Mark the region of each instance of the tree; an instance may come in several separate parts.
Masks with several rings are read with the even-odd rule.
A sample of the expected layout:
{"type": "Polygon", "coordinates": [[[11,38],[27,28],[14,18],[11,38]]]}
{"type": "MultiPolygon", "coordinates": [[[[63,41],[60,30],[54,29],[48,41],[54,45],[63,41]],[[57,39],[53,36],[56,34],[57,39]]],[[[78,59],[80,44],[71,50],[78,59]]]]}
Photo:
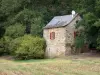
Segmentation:
{"type": "Polygon", "coordinates": [[[15,23],[17,24],[7,27],[6,30],[5,35],[10,37],[13,38],[17,38],[23,36],[24,36],[25,32],[25,26],[21,25],[23,24],[15,23]]]}
{"type": "Polygon", "coordinates": [[[100,0],[96,0],[95,11],[96,16],[100,18],[100,0]]]}

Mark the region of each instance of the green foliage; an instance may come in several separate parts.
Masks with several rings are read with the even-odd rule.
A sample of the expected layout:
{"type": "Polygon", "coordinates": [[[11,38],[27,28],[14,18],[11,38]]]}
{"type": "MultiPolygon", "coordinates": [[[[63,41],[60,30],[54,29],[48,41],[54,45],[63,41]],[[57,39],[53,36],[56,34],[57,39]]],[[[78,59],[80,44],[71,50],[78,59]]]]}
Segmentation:
{"type": "Polygon", "coordinates": [[[22,38],[20,37],[17,38],[12,40],[9,44],[10,55],[11,55],[15,56],[15,52],[20,45],[22,41],[22,38]]]}
{"type": "Polygon", "coordinates": [[[97,19],[97,18],[94,14],[89,12],[89,13],[84,14],[83,18],[86,22],[88,24],[93,25],[94,23],[97,19]]]}
{"type": "Polygon", "coordinates": [[[85,40],[83,36],[77,36],[75,39],[75,46],[78,50],[78,48],[82,48],[84,46],[84,42],[85,40]]]}
{"type": "Polygon", "coordinates": [[[38,37],[34,37],[30,35],[25,35],[25,36],[18,38],[13,41],[10,46],[11,46],[11,51],[13,55],[13,51],[15,56],[15,57],[19,59],[26,59],[39,58],[44,58],[45,44],[45,43],[44,39],[38,37]]]}
{"type": "Polygon", "coordinates": [[[98,43],[97,49],[99,49],[100,51],[100,35],[97,40],[97,45],[98,43]]]}
{"type": "Polygon", "coordinates": [[[35,18],[34,19],[34,23],[32,23],[31,28],[31,34],[35,36],[42,36],[43,30],[42,31],[44,24],[42,21],[43,21],[41,17],[37,17],[35,18]]]}
{"type": "Polygon", "coordinates": [[[100,51],[100,28],[98,32],[97,44],[97,49],[99,49],[100,51]]]}
{"type": "Polygon", "coordinates": [[[14,17],[13,21],[14,19],[14,22],[18,22],[24,24],[27,22],[31,22],[34,16],[35,15],[33,11],[28,9],[25,9],[21,11],[14,17]]]}
{"type": "Polygon", "coordinates": [[[9,44],[11,41],[13,39],[7,36],[4,36],[4,37],[0,39],[0,55],[9,54],[10,52],[9,48],[9,44]]]}
{"type": "MultiPolygon", "coordinates": [[[[93,13],[89,13],[91,12],[84,14],[83,16],[83,20],[79,22],[76,26],[77,29],[82,26],[84,29],[84,33],[82,33],[80,34],[85,36],[84,39],[86,40],[83,40],[89,44],[89,45],[93,45],[90,47],[93,48],[91,47],[96,48],[97,46],[97,41],[96,41],[98,37],[99,33],[98,35],[99,27],[99,21],[95,14],[93,13]]],[[[82,39],[81,37],[80,40],[82,39]]]]}
{"type": "Polygon", "coordinates": [[[82,52],[82,48],[83,48],[86,42],[85,39],[86,41],[83,29],[81,30],[82,29],[78,30],[77,36],[75,38],[75,43],[74,41],[75,47],[75,48],[73,52],[74,53],[81,53],[82,52]]]}
{"type": "Polygon", "coordinates": [[[0,38],[2,38],[4,36],[5,32],[5,28],[4,27],[0,27],[0,38]]]}
{"type": "Polygon", "coordinates": [[[13,38],[16,38],[24,35],[25,31],[25,26],[22,25],[22,24],[16,23],[18,24],[12,25],[6,28],[6,30],[5,35],[13,38]]]}
{"type": "Polygon", "coordinates": [[[99,27],[100,27],[100,19],[94,23],[94,26],[99,27]]]}
{"type": "Polygon", "coordinates": [[[44,23],[43,18],[42,12],[41,14],[40,12],[27,9],[24,9],[24,10],[20,12],[12,19],[12,23],[20,23],[24,25],[25,27],[26,25],[26,29],[25,32],[36,36],[39,35],[37,36],[41,36],[42,32],[41,34],[42,30],[42,29],[44,25],[43,21],[44,23]],[[38,31],[37,32],[37,30],[38,30],[38,31]]]}
{"type": "Polygon", "coordinates": [[[87,40],[89,43],[96,43],[97,36],[98,34],[97,35],[98,30],[94,25],[94,24],[97,20],[96,16],[92,13],[87,13],[86,15],[85,13],[83,20],[84,18],[84,23],[85,33],[87,40]]]}
{"type": "Polygon", "coordinates": [[[1,6],[0,11],[6,15],[8,16],[9,15],[12,13],[13,15],[13,12],[17,11],[18,9],[21,5],[19,0],[2,0],[1,2],[1,6]]]}
{"type": "Polygon", "coordinates": [[[100,18],[100,0],[96,0],[95,11],[96,16],[100,18]]]}

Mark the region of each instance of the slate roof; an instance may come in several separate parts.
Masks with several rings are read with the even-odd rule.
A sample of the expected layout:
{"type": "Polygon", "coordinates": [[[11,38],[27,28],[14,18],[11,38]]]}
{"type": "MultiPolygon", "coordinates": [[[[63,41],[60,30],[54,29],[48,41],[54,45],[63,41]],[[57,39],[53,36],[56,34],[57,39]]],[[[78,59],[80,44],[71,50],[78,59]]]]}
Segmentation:
{"type": "Polygon", "coordinates": [[[55,28],[59,27],[63,27],[67,25],[71,22],[72,22],[73,19],[76,18],[78,14],[76,14],[73,18],[72,15],[68,15],[60,16],[55,16],[44,28],[44,29],[55,28]]]}

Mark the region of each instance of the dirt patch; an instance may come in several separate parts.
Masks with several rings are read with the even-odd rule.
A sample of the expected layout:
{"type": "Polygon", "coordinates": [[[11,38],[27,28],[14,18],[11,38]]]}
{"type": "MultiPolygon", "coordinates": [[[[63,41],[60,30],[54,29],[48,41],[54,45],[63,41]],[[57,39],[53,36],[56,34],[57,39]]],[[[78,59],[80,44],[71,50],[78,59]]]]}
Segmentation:
{"type": "Polygon", "coordinates": [[[88,57],[91,57],[96,58],[94,57],[98,58],[96,57],[100,58],[100,53],[93,53],[89,52],[91,53],[82,53],[75,56],[84,57],[82,58],[86,57],[84,58],[88,57]]]}
{"type": "Polygon", "coordinates": [[[6,75],[8,74],[4,72],[0,72],[0,75],[6,75]]]}
{"type": "Polygon", "coordinates": [[[80,60],[85,59],[89,59],[87,58],[92,59],[100,59],[100,53],[94,53],[88,52],[90,53],[83,53],[72,55],[67,55],[64,57],[60,57],[58,58],[67,59],[76,59],[74,60],[78,59],[82,59],[80,60]]]}

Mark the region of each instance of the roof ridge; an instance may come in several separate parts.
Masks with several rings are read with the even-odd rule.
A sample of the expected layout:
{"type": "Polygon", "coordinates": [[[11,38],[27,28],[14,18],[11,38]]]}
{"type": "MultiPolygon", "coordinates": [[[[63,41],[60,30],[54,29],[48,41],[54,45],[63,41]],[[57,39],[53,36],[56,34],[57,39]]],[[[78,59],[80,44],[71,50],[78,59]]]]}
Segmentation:
{"type": "Polygon", "coordinates": [[[56,17],[62,17],[67,16],[71,16],[71,13],[70,15],[66,15],[58,16],[53,16],[56,17]]]}

